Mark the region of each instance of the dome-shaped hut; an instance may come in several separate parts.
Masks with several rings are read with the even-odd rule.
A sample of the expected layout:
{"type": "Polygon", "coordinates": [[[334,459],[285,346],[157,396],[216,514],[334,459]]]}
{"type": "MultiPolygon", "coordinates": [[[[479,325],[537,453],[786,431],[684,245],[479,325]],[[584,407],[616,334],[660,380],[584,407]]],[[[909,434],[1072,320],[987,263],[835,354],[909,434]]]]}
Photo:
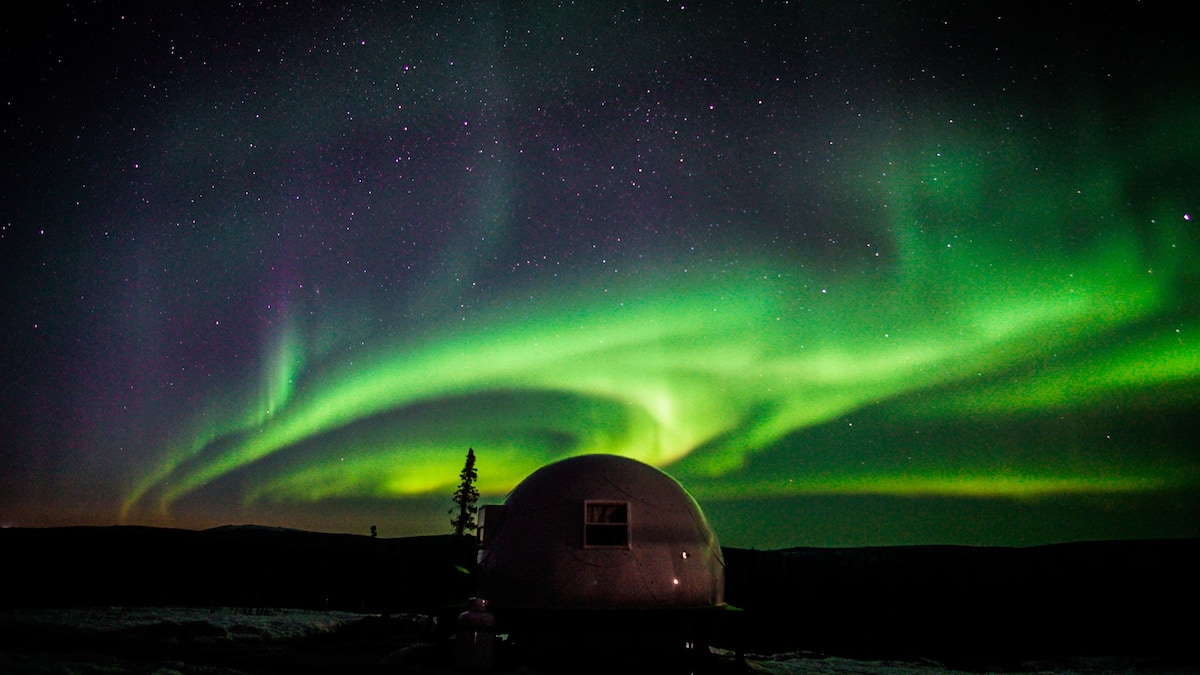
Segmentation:
{"type": "Polygon", "coordinates": [[[537,470],[518,485],[501,506],[485,506],[482,521],[482,545],[479,561],[483,596],[498,610],[676,610],[720,607],[724,605],[724,563],[718,540],[695,501],[677,481],[654,466],[616,455],[583,455],[562,460],[537,470]]]}

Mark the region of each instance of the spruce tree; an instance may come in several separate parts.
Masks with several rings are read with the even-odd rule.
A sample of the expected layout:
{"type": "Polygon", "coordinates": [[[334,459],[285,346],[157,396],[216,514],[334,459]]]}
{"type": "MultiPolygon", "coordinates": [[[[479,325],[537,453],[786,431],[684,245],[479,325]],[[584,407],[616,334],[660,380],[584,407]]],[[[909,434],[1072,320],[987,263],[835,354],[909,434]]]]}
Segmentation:
{"type": "Polygon", "coordinates": [[[456,506],[450,510],[451,515],[457,513],[456,517],[451,520],[456,535],[461,537],[469,531],[474,532],[477,528],[475,516],[478,511],[477,502],[480,494],[473,484],[477,478],[477,472],[475,468],[475,456],[473,448],[469,448],[464,466],[460,474],[460,482],[452,498],[456,506]]]}

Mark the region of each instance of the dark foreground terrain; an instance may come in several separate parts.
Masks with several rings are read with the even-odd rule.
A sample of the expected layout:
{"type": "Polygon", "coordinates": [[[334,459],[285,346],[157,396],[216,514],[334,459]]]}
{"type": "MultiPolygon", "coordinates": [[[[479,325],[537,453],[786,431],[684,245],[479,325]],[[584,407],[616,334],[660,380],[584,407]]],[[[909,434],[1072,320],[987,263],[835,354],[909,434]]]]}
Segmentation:
{"type": "MultiPolygon", "coordinates": [[[[737,609],[715,613],[698,634],[704,642],[683,651],[647,649],[641,635],[592,636],[581,649],[556,650],[552,660],[506,635],[496,645],[495,671],[536,673],[646,669],[682,672],[1200,672],[1194,645],[1200,540],[1087,542],[1028,548],[918,547],[760,551],[726,548],[727,601],[737,609]]],[[[0,673],[314,673],[455,672],[456,618],[475,591],[469,543],[449,537],[386,539],[252,527],[191,531],[134,527],[0,530],[0,547],[7,562],[0,608],[0,673]]],[[[555,640],[571,641],[581,624],[577,616],[558,619],[555,640]]]]}

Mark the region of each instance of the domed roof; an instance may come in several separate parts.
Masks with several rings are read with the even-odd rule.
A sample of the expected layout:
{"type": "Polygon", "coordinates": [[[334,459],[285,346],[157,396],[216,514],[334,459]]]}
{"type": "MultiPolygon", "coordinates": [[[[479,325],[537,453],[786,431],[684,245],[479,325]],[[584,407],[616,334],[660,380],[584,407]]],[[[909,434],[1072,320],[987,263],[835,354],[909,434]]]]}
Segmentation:
{"type": "Polygon", "coordinates": [[[583,455],[562,460],[535,471],[512,491],[501,510],[490,508],[484,514],[484,545],[480,560],[485,595],[496,607],[551,608],[664,608],[709,607],[723,604],[724,565],[716,535],[709,526],[698,504],[674,478],[647,464],[617,455],[583,455]]]}

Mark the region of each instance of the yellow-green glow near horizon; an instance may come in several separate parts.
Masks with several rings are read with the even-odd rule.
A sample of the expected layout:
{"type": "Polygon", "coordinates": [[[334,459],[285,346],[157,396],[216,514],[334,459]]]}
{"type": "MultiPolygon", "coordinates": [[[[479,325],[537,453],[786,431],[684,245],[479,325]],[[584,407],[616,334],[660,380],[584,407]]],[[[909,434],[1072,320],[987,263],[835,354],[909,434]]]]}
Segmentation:
{"type": "Polygon", "coordinates": [[[967,472],[947,475],[908,473],[903,475],[871,473],[797,480],[750,482],[737,482],[730,485],[712,484],[693,491],[699,499],[738,499],[792,495],[872,495],[960,497],[998,497],[1025,500],[1033,500],[1045,497],[1078,494],[1134,493],[1181,486],[1196,476],[1171,476],[1149,473],[1133,475],[1110,476],[1098,473],[1090,475],[1071,474],[1066,475],[1047,472],[1013,475],[1000,472],[967,472]]]}
{"type": "Polygon", "coordinates": [[[1021,152],[966,162],[947,147],[926,157],[898,157],[877,195],[892,219],[874,248],[895,250],[894,258],[835,275],[763,257],[737,266],[664,264],[644,282],[617,283],[579,276],[569,291],[549,300],[510,299],[473,314],[465,325],[401,335],[349,360],[306,353],[302,333],[291,326],[277,337],[255,413],[232,423],[220,418],[177,444],[127,497],[126,513],[157,505],[163,508],[255,466],[258,478],[239,494],[250,502],[309,502],[350,497],[393,498],[445,492],[453,485],[466,446],[478,449],[482,490],[499,496],[548,460],[580,453],[612,452],[677,469],[697,492],[729,499],[777,489],[781,493],[1012,496],[1148,490],[1197,480],[1193,467],[1149,461],[1108,476],[1101,470],[1067,474],[1051,465],[1024,467],[1015,474],[969,466],[926,471],[856,472],[851,466],[783,484],[738,474],[748,461],[797,432],[882,403],[897,401],[896,412],[915,420],[950,415],[1000,416],[1034,410],[1087,407],[1116,395],[1183,383],[1190,393],[1200,377],[1200,323],[1174,318],[1194,258],[1195,227],[1184,212],[1145,214],[1127,207],[1119,193],[1120,176],[1104,167],[1082,167],[1053,181],[1013,178],[1021,152]],[[1144,347],[1111,336],[1151,332],[1144,347]],[[1081,221],[1096,227],[1080,235],[1081,221]]]}

